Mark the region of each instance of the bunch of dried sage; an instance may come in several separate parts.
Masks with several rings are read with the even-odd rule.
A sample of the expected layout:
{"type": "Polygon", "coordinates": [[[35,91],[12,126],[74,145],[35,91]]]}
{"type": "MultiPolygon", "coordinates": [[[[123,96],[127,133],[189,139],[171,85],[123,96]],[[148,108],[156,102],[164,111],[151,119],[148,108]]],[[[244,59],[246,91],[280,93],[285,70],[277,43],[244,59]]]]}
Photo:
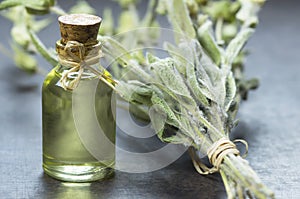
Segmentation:
{"type": "MultiPolygon", "coordinates": [[[[161,59],[148,52],[145,57],[137,59],[133,53],[121,45],[121,43],[106,36],[100,37],[104,47],[104,52],[118,61],[123,67],[119,73],[120,77],[116,90],[123,98],[136,106],[133,111],[139,115],[144,114],[149,116],[158,137],[164,142],[179,144],[190,146],[189,151],[195,167],[199,173],[204,174],[220,172],[229,198],[242,198],[246,197],[253,198],[274,198],[273,193],[266,187],[262,183],[256,174],[245,160],[240,156],[233,143],[229,139],[229,135],[233,127],[237,124],[236,117],[240,100],[246,98],[248,90],[257,87],[258,83],[257,79],[245,80],[243,74],[243,58],[246,54],[241,50],[252,34],[258,22],[256,14],[263,1],[197,1],[189,1],[174,0],[170,1],[159,1],[158,7],[161,13],[166,14],[173,28],[176,44],[165,43],[164,47],[169,53],[170,57],[161,59]],[[199,160],[198,152],[207,155],[213,167],[209,168],[199,160]]],[[[234,140],[243,142],[247,146],[243,140],[234,140]]]]}

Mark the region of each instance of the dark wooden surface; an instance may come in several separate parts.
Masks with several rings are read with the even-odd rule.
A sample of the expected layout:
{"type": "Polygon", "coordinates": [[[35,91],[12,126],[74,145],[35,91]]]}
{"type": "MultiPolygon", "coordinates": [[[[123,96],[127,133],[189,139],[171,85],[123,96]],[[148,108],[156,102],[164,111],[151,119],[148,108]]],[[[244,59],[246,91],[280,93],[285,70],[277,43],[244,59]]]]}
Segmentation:
{"type": "MultiPolygon", "coordinates": [[[[114,178],[106,181],[87,184],[62,183],[44,175],[41,166],[41,86],[43,79],[42,75],[31,76],[24,73],[15,67],[12,61],[0,53],[0,158],[0,198],[55,198],[59,199],[64,198],[173,198],[197,198],[206,199],[225,198],[225,191],[218,175],[204,177],[197,174],[193,168],[188,156],[185,154],[175,162],[167,167],[150,173],[136,174],[117,172],[114,178]]],[[[250,94],[249,101],[242,104],[239,116],[241,122],[233,134],[233,137],[243,138],[248,141],[250,147],[247,159],[260,176],[263,182],[275,191],[277,198],[284,198],[296,199],[300,198],[300,175],[299,168],[300,160],[299,155],[300,137],[300,41],[299,37],[300,31],[300,3],[295,0],[283,1],[273,0],[268,2],[261,14],[261,22],[255,35],[247,46],[252,52],[247,61],[247,77],[258,76],[261,80],[261,86],[257,91],[250,94]]],[[[54,26],[40,34],[41,38],[50,46],[58,39],[58,27],[54,26]]],[[[0,42],[8,46],[10,24],[0,16],[0,42]]],[[[119,141],[120,145],[130,147],[133,142],[122,137],[119,141]]],[[[97,2],[91,1],[100,15],[104,5],[97,2]]],[[[46,62],[39,60],[45,70],[50,70],[50,66],[46,62]]],[[[116,4],[106,4],[110,6],[117,12],[116,4]]]]}

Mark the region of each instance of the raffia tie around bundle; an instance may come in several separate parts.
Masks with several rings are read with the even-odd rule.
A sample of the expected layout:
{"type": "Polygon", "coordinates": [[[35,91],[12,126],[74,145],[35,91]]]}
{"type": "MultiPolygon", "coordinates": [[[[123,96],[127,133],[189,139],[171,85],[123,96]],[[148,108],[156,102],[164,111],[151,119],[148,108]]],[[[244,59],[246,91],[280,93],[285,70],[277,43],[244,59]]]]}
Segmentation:
{"type": "Polygon", "coordinates": [[[90,66],[98,63],[101,56],[101,50],[96,53],[92,53],[90,56],[86,56],[86,51],[85,45],[81,43],[76,41],[68,41],[64,48],[65,55],[59,54],[59,63],[64,66],[69,68],[63,72],[60,81],[62,87],[66,90],[74,90],[78,85],[84,73],[85,68],[92,74],[98,77],[108,85],[113,88],[116,82],[112,79],[110,74],[105,70],[100,71],[90,66]],[[72,52],[75,49],[77,49],[78,55],[72,52]]]}
{"type": "Polygon", "coordinates": [[[226,138],[221,138],[221,139],[214,143],[207,151],[207,155],[210,162],[213,166],[212,168],[207,167],[204,163],[202,163],[200,159],[197,155],[194,148],[189,148],[189,152],[193,162],[195,168],[200,174],[205,175],[211,174],[219,171],[220,166],[224,159],[226,155],[230,154],[239,155],[241,154],[234,143],[239,142],[240,142],[245,145],[246,151],[244,155],[243,156],[244,158],[247,154],[248,150],[248,145],[246,141],[245,140],[237,139],[233,141],[233,142],[226,138]]]}

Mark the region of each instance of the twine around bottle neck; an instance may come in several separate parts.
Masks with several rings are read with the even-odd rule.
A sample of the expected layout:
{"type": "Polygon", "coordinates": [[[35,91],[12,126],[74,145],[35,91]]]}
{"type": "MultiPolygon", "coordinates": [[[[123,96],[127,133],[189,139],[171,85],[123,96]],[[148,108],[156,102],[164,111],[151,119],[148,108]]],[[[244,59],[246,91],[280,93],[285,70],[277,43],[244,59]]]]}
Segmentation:
{"type": "Polygon", "coordinates": [[[98,64],[101,57],[101,47],[100,43],[93,45],[85,45],[79,42],[75,41],[68,41],[65,45],[58,41],[56,45],[60,65],[68,68],[62,72],[62,75],[59,81],[61,86],[64,90],[74,90],[79,84],[85,71],[87,70],[93,75],[97,77],[103,81],[108,85],[113,88],[116,82],[112,79],[111,75],[104,69],[101,71],[92,67],[93,65],[98,64]]]}

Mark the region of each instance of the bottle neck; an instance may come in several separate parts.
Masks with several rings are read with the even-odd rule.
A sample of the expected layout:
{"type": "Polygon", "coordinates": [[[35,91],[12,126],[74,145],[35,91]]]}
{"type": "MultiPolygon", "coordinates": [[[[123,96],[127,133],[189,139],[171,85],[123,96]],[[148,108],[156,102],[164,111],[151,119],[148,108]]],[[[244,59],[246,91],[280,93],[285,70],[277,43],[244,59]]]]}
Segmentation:
{"type": "Polygon", "coordinates": [[[99,65],[100,57],[100,44],[99,42],[93,45],[87,44],[83,44],[79,42],[75,41],[69,41],[69,42],[65,44],[60,41],[62,40],[58,40],[56,44],[56,50],[58,54],[59,60],[59,64],[57,68],[56,67],[56,72],[61,73],[65,71],[73,71],[71,72],[77,71],[75,72],[83,71],[84,73],[88,72],[88,68],[95,67],[98,63],[99,65]]]}
{"type": "Polygon", "coordinates": [[[98,62],[100,58],[100,52],[101,46],[100,42],[99,42],[92,44],[88,44],[82,43],[75,41],[68,41],[66,44],[61,42],[61,40],[60,40],[56,42],[56,50],[58,54],[60,62],[63,66],[67,64],[60,61],[64,61],[75,62],[79,63],[83,61],[90,63],[90,65],[98,62]]]}
{"type": "Polygon", "coordinates": [[[73,90],[78,86],[81,79],[93,79],[99,75],[94,65],[98,64],[100,59],[100,42],[95,45],[82,44],[82,43],[75,41],[69,41],[64,45],[60,40],[56,44],[56,48],[58,55],[59,60],[59,64],[56,70],[61,77],[60,80],[62,87],[66,90],[73,90]]]}

